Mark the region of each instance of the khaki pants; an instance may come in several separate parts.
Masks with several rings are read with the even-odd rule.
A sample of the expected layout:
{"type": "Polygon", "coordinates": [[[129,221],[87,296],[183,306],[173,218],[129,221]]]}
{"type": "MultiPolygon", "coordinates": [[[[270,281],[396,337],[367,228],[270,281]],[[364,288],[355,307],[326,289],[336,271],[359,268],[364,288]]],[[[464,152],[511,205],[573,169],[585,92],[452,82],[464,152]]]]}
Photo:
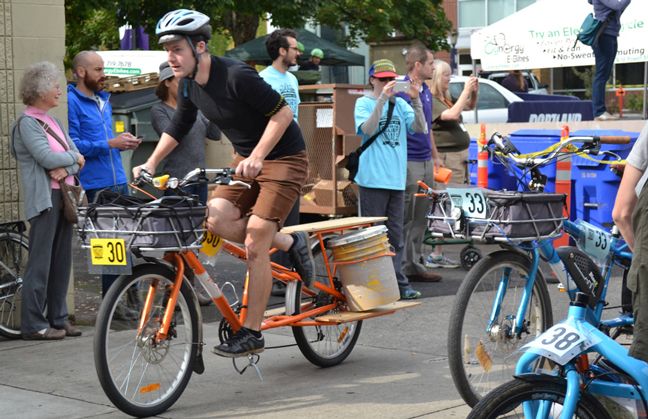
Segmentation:
{"type": "Polygon", "coordinates": [[[468,170],[468,149],[457,152],[439,152],[439,155],[443,162],[444,166],[453,172],[450,184],[465,184],[469,183],[468,170]]]}

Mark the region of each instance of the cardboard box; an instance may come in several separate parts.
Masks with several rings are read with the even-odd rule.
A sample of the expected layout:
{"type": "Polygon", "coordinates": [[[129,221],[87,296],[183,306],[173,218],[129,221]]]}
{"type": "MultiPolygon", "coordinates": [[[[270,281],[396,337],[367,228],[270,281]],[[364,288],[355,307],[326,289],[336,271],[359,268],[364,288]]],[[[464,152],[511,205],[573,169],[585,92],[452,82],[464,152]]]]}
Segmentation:
{"type": "MultiPolygon", "coordinates": [[[[348,181],[338,181],[336,190],[337,196],[337,206],[352,206],[357,204],[357,187],[348,181]]],[[[315,184],[312,191],[315,197],[315,204],[322,206],[333,206],[333,180],[321,180],[315,184]]]]}

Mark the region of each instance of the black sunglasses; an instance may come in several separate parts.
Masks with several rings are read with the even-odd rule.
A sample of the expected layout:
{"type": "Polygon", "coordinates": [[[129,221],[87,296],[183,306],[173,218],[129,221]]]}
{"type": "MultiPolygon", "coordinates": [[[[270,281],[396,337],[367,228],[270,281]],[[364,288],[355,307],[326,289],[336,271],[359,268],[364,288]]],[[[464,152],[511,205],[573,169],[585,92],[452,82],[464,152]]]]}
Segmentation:
{"type": "Polygon", "coordinates": [[[393,77],[378,77],[377,79],[382,82],[387,82],[395,80],[395,78],[393,77]]]}

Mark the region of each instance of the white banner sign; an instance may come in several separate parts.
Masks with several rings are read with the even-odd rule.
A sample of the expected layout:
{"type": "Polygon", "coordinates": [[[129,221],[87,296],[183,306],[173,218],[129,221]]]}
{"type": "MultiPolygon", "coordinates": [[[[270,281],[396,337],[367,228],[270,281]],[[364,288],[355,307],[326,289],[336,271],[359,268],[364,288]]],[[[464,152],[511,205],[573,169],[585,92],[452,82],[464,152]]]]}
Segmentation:
{"type": "Polygon", "coordinates": [[[124,77],[131,76],[136,76],[147,73],[158,72],[160,64],[167,59],[167,53],[163,51],[124,50],[117,50],[115,51],[97,51],[104,61],[105,75],[110,76],[124,77]]]}
{"type": "MultiPolygon", "coordinates": [[[[592,12],[592,7],[586,0],[540,0],[526,8],[472,34],[471,39],[471,55],[473,59],[481,59],[481,67],[488,71],[594,65],[594,56],[591,48],[579,42],[574,46],[576,35],[586,15],[592,12]]],[[[615,62],[620,63],[641,62],[648,61],[647,45],[648,33],[648,6],[645,1],[634,0],[620,17],[622,26],[618,42],[618,51],[615,62]]]]}

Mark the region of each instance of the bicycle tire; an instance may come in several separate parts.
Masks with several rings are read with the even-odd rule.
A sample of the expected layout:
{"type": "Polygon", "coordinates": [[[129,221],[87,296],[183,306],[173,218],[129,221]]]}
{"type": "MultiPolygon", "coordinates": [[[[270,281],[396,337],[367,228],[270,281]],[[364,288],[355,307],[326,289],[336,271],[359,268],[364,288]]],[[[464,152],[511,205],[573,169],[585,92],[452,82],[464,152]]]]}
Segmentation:
{"type": "Polygon", "coordinates": [[[6,231],[0,234],[0,335],[12,339],[17,339],[21,337],[22,282],[29,256],[28,238],[24,235],[19,233],[6,231]]]}
{"type": "Polygon", "coordinates": [[[456,388],[465,402],[472,407],[487,393],[498,385],[510,380],[513,375],[516,362],[520,355],[517,350],[553,324],[550,298],[545,281],[539,269],[534,285],[530,306],[534,315],[529,318],[530,309],[525,313],[529,322],[528,333],[523,332],[520,339],[506,335],[514,318],[520,302],[522,291],[516,287],[523,285],[524,279],[530,268],[530,259],[519,252],[505,250],[492,253],[482,259],[468,272],[457,293],[450,317],[447,346],[450,370],[456,388]],[[513,274],[509,282],[509,287],[503,300],[498,321],[490,334],[486,333],[486,328],[501,275],[497,271],[510,268],[513,274]]]}
{"type": "MultiPolygon", "coordinates": [[[[481,400],[468,415],[468,419],[494,419],[505,415],[506,418],[524,417],[521,404],[525,402],[536,403],[540,401],[548,401],[555,405],[562,406],[565,399],[566,385],[564,380],[559,381],[555,378],[536,378],[530,381],[516,378],[495,389],[481,400]]],[[[581,392],[576,411],[575,417],[581,419],[611,419],[610,415],[600,402],[593,396],[586,392],[581,392]]],[[[556,406],[556,413],[561,410],[556,406]]],[[[557,415],[547,417],[559,417],[557,415]]]]}
{"type": "Polygon", "coordinates": [[[174,272],[168,267],[157,264],[145,264],[134,267],[131,275],[121,277],[111,286],[102,303],[97,318],[94,345],[95,368],[103,390],[116,407],[127,414],[138,417],[159,415],[174,404],[183,392],[191,376],[199,345],[198,315],[191,288],[184,280],[178,297],[171,329],[166,340],[157,342],[153,339],[160,323],[166,302],[168,290],[174,280],[174,272]],[[149,288],[155,285],[155,294],[149,319],[141,336],[137,336],[138,323],[149,288]]]}
{"type": "MultiPolygon", "coordinates": [[[[336,325],[304,326],[292,327],[293,335],[302,354],[314,365],[324,368],[335,366],[344,361],[350,354],[357,342],[362,326],[362,321],[355,321],[336,325]]],[[[330,303],[332,297],[322,291],[319,296],[309,297],[301,292],[302,282],[296,282],[296,291],[287,295],[294,294],[294,314],[301,312],[301,308],[314,305],[330,303]]],[[[315,280],[330,285],[320,246],[318,241],[312,248],[317,270],[315,280]]],[[[337,313],[338,309],[326,313],[337,313]]]]}

